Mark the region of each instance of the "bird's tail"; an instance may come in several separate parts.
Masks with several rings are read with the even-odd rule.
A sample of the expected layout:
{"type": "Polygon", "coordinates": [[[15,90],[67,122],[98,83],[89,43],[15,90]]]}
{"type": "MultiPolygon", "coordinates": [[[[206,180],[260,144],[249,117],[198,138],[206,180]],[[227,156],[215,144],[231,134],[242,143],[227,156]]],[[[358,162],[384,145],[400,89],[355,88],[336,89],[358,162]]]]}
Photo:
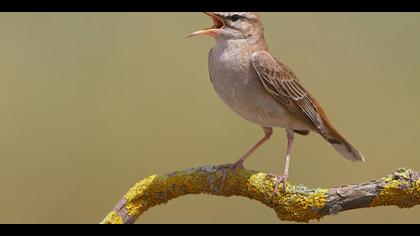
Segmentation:
{"type": "Polygon", "coordinates": [[[324,127],[325,127],[325,131],[322,135],[335,149],[347,159],[353,161],[360,161],[364,162],[365,160],[362,154],[343,137],[332,125],[327,119],[323,119],[324,127]]]}

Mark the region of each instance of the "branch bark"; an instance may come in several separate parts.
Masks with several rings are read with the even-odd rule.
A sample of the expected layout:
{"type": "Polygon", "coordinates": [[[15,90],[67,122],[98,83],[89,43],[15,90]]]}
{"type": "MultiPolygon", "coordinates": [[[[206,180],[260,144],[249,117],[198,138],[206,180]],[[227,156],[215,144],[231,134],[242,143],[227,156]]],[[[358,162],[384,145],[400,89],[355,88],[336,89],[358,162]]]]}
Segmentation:
{"type": "Polygon", "coordinates": [[[227,197],[232,196],[241,196],[256,200],[273,209],[280,220],[304,222],[314,219],[318,220],[327,215],[334,215],[340,212],[352,209],[394,205],[403,208],[409,208],[420,204],[420,173],[409,169],[399,168],[386,177],[363,183],[336,187],[328,189],[310,189],[304,186],[287,185],[286,191],[279,190],[278,194],[273,197],[274,177],[264,173],[246,169],[242,169],[235,172],[229,171],[224,187],[220,186],[221,180],[227,169],[227,165],[207,166],[178,171],[163,175],[153,175],[146,178],[134,185],[100,224],[133,224],[139,216],[151,207],[165,203],[172,199],[189,194],[207,194],[227,197]]]}

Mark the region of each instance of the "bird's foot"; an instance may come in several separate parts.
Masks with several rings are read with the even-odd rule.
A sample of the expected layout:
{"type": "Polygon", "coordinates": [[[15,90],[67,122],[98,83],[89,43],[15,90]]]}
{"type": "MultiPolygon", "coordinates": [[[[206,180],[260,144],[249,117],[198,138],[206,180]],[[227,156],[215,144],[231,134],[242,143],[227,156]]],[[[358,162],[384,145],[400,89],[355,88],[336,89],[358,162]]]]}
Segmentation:
{"type": "Polygon", "coordinates": [[[275,178],[274,185],[273,198],[278,192],[280,183],[282,183],[283,191],[284,193],[286,190],[286,186],[288,178],[288,174],[286,173],[285,173],[282,175],[278,175],[270,173],[270,174],[267,175],[274,177],[275,178]]]}
{"type": "Polygon", "coordinates": [[[243,162],[244,161],[237,161],[237,162],[224,165],[223,167],[226,167],[226,171],[225,169],[223,177],[221,181],[221,185],[220,189],[223,189],[226,180],[229,173],[229,172],[233,171],[235,172],[240,169],[244,169],[243,162]]]}

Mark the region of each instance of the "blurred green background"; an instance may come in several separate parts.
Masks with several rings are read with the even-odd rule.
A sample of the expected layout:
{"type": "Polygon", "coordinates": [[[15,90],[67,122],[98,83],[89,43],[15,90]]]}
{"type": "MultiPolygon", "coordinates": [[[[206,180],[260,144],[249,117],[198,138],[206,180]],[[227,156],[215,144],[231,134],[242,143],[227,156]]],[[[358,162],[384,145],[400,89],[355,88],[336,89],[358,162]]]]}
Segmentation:
{"type": "MultiPolygon", "coordinates": [[[[211,19],[200,13],[1,13],[0,18],[0,187],[0,223],[98,223],[124,193],[137,181],[146,176],[210,164],[233,162],[262,136],[261,128],[242,119],[226,107],[213,90],[209,80],[207,64],[208,51],[215,43],[210,37],[184,38],[191,32],[211,25],[211,19]]],[[[316,188],[361,182],[385,176],[400,166],[420,170],[419,146],[420,82],[420,13],[261,13],[270,50],[289,65],[312,93],[316,95],[335,125],[366,157],[367,163],[352,163],[344,159],[318,135],[296,138],[291,163],[290,182],[316,188]]],[[[257,202],[242,198],[225,198],[200,195],[180,198],[151,209],[139,218],[138,223],[281,223],[272,210],[257,202]]],[[[420,223],[420,207],[404,210],[393,207],[355,210],[324,218],[320,223],[420,223]]],[[[273,138],[245,163],[248,168],[281,174],[286,143],[284,130],[276,129],[273,138]]]]}

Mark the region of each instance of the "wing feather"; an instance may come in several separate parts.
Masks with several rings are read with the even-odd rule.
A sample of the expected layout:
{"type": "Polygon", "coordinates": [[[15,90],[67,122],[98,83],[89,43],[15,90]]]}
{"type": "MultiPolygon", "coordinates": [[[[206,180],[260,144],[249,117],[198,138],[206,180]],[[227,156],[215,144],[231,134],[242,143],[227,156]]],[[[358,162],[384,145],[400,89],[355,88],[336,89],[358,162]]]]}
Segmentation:
{"type": "Polygon", "coordinates": [[[312,99],[310,95],[297,78],[290,68],[289,68],[278,59],[272,56],[269,52],[263,51],[253,52],[252,59],[252,64],[262,83],[265,89],[288,110],[301,121],[313,129],[323,134],[323,123],[317,107],[312,99]]]}

